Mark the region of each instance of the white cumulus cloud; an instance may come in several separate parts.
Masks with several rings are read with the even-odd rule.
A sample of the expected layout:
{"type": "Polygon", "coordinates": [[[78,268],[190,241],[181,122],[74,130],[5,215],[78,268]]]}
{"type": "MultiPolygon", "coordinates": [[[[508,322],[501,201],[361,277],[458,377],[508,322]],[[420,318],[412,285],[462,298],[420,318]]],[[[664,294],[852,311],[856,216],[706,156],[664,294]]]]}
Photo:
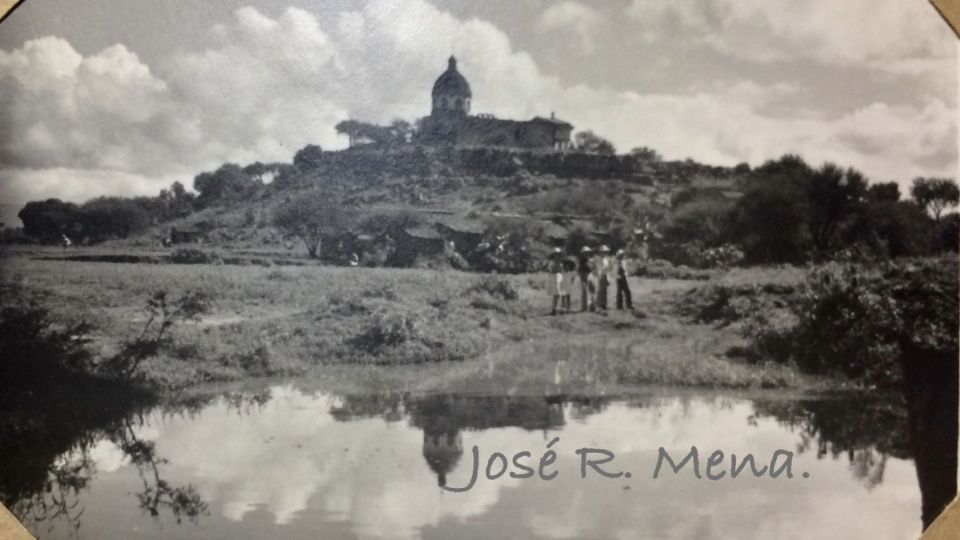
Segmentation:
{"type": "Polygon", "coordinates": [[[600,28],[603,18],[596,10],[580,2],[570,0],[566,0],[561,2],[552,4],[543,11],[537,21],[537,28],[541,31],[551,32],[556,31],[566,31],[571,33],[576,39],[581,52],[588,53],[593,51],[595,47],[595,34],[600,28]]]}
{"type": "MultiPolygon", "coordinates": [[[[337,149],[346,143],[332,127],[345,117],[384,123],[398,117],[413,120],[430,112],[430,88],[453,50],[474,92],[473,110],[520,119],[554,112],[580,129],[591,129],[611,139],[622,151],[646,144],[673,158],[691,158],[717,164],[755,163],[790,152],[858,167],[876,180],[906,180],[920,174],[956,174],[956,103],[933,91],[928,68],[946,54],[932,27],[929,39],[904,38],[896,30],[902,24],[889,15],[917,11],[900,2],[874,6],[872,20],[877,29],[849,28],[831,18],[852,19],[848,9],[809,0],[799,1],[778,11],[759,1],[710,3],[634,1],[629,12],[656,40],[663,29],[701,29],[706,44],[747,56],[807,55],[825,62],[882,62],[906,76],[918,76],[918,99],[911,104],[872,102],[842,113],[819,113],[814,102],[801,109],[804,89],[795,84],[754,82],[748,77],[737,83],[700,84],[694,92],[645,94],[608,88],[598,83],[569,85],[542,71],[529,53],[515,49],[508,36],[493,24],[476,18],[461,19],[423,0],[373,0],[354,10],[323,14],[290,7],[274,17],[247,6],[209,29],[202,46],[173,52],[149,67],[122,43],[85,56],[60,37],[47,37],[26,42],[20,47],[0,54],[0,199],[9,204],[53,195],[77,201],[94,195],[154,193],[175,179],[190,185],[193,175],[224,162],[289,161],[295,151],[309,143],[337,149]],[[804,18],[807,14],[828,26],[826,33],[804,18]]],[[[537,24],[553,30],[596,20],[589,8],[573,1],[549,5],[537,24]]]]}

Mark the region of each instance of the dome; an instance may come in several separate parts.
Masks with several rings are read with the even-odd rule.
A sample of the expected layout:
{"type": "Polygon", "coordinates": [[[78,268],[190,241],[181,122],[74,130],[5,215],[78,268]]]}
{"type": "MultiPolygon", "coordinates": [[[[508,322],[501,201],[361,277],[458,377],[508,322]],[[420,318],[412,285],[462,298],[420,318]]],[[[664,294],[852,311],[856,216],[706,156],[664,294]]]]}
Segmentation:
{"type": "Polygon", "coordinates": [[[445,96],[463,98],[471,98],[472,95],[470,87],[466,79],[461,75],[457,69],[457,63],[455,57],[451,56],[449,59],[448,68],[436,81],[433,86],[432,97],[445,96]]]}

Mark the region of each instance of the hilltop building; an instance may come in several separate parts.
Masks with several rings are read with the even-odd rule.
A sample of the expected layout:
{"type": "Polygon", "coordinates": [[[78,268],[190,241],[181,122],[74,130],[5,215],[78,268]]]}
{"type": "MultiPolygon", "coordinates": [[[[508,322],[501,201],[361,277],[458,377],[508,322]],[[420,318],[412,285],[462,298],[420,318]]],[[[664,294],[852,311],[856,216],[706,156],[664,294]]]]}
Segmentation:
{"type": "Polygon", "coordinates": [[[555,118],[553,114],[548,118],[538,117],[525,121],[500,119],[487,114],[470,115],[472,93],[468,80],[458,71],[456,59],[451,55],[446,71],[439,76],[432,88],[432,109],[430,115],[422,119],[418,142],[429,144],[450,144],[462,146],[487,146],[547,150],[567,150],[570,146],[573,127],[570,123],[555,118]]]}

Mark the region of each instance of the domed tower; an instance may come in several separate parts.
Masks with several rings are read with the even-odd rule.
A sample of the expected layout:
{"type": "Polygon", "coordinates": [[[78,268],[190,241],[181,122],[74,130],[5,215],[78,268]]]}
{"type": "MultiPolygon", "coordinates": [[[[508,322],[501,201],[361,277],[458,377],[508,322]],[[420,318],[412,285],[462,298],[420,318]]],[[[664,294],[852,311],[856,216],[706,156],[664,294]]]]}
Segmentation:
{"type": "Polygon", "coordinates": [[[465,116],[470,113],[470,103],[472,96],[471,90],[468,82],[458,70],[456,58],[451,56],[448,62],[448,68],[435,82],[432,91],[432,116],[442,115],[465,116]]]}

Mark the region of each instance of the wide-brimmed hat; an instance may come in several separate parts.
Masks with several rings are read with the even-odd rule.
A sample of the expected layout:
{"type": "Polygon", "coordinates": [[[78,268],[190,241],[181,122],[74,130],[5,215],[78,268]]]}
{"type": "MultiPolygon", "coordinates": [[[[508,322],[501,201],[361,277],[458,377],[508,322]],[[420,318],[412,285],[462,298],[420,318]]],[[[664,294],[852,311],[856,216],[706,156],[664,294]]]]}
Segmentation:
{"type": "Polygon", "coordinates": [[[583,246],[581,249],[581,253],[587,253],[592,252],[592,249],[588,246],[583,246]]]}
{"type": "Polygon", "coordinates": [[[601,245],[599,249],[599,252],[604,253],[609,253],[610,250],[608,246],[606,245],[601,245]]]}
{"type": "Polygon", "coordinates": [[[625,256],[625,251],[622,249],[618,249],[616,253],[617,258],[618,257],[622,257],[625,256]]]}

